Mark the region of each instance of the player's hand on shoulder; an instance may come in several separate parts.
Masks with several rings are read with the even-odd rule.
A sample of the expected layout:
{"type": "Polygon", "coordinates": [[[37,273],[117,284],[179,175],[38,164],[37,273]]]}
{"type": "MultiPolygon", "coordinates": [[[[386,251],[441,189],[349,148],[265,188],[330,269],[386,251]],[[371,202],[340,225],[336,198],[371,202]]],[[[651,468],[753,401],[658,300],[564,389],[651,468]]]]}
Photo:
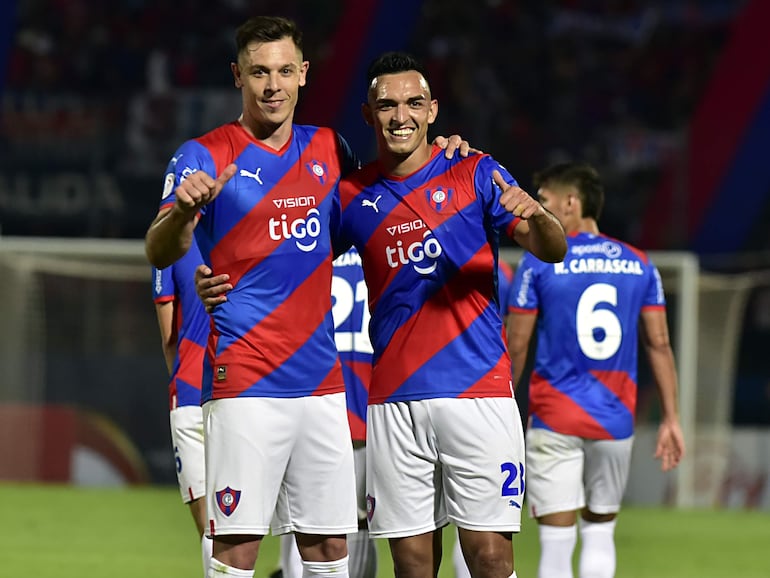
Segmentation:
{"type": "Polygon", "coordinates": [[[500,199],[500,203],[504,206],[506,210],[516,216],[524,219],[528,219],[542,215],[546,215],[546,211],[538,201],[521,188],[506,182],[499,171],[495,170],[493,173],[493,179],[502,192],[500,199]]]}
{"type": "Polygon", "coordinates": [[[226,274],[214,275],[212,270],[203,263],[196,268],[194,277],[195,281],[196,292],[208,313],[212,313],[216,306],[227,301],[226,293],[234,287],[229,282],[229,275],[226,274]]]}
{"type": "Polygon", "coordinates": [[[433,144],[444,150],[445,158],[450,159],[454,157],[455,152],[459,152],[460,157],[466,157],[472,154],[483,154],[483,151],[473,148],[468,141],[464,140],[460,135],[452,135],[449,137],[445,137],[440,135],[434,138],[433,144]]]}
{"type": "Polygon", "coordinates": [[[178,186],[175,191],[175,207],[184,213],[196,212],[202,207],[213,201],[219,194],[228,181],[235,175],[238,167],[234,164],[229,164],[216,179],[204,171],[196,171],[187,176],[178,186]]]}

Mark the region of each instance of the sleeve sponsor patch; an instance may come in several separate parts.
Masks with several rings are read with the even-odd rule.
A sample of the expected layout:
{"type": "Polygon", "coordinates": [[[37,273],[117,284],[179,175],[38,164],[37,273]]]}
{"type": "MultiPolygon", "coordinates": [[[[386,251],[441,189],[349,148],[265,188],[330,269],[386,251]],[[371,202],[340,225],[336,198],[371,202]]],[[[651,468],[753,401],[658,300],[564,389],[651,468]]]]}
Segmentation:
{"type": "Polygon", "coordinates": [[[161,199],[165,199],[172,193],[175,177],[173,173],[168,173],[165,178],[165,180],[161,199]]]}

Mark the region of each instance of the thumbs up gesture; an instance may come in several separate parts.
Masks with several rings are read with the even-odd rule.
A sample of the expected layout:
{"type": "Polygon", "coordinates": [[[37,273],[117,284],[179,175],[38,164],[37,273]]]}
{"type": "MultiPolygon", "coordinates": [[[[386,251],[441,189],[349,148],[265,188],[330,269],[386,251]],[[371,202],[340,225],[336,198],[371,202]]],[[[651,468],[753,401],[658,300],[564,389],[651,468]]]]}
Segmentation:
{"type": "Polygon", "coordinates": [[[230,163],[218,177],[214,178],[205,172],[199,170],[189,175],[177,188],[175,192],[177,208],[187,214],[196,212],[202,207],[212,202],[219,194],[224,186],[235,174],[237,170],[237,165],[230,163]]]}

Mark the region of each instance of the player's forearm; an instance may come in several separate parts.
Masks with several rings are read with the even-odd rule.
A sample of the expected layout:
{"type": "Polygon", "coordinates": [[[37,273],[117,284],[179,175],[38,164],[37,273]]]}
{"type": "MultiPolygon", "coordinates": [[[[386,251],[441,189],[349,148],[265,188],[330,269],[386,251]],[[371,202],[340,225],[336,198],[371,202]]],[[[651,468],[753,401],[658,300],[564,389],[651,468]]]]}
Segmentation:
{"type": "Polygon", "coordinates": [[[558,220],[549,212],[546,211],[544,213],[531,217],[528,221],[529,227],[528,250],[539,259],[545,262],[560,262],[565,258],[567,247],[564,229],[558,220]]]}
{"type": "Polygon", "coordinates": [[[519,384],[523,375],[524,369],[526,362],[528,350],[528,339],[526,340],[517,335],[511,335],[509,330],[508,348],[512,366],[512,373],[513,387],[516,388],[519,384]]]}
{"type": "Polygon", "coordinates": [[[671,348],[668,345],[662,346],[647,346],[647,353],[654,380],[658,391],[663,420],[673,420],[678,421],[679,417],[677,395],[678,397],[678,383],[674,358],[671,348]]]}
{"type": "Polygon", "coordinates": [[[147,257],[151,264],[160,269],[170,266],[187,252],[192,244],[193,232],[195,225],[195,218],[173,208],[163,213],[159,214],[150,226],[145,237],[145,249],[147,257]]]}
{"type": "Polygon", "coordinates": [[[176,355],[176,347],[174,346],[170,347],[164,346],[164,356],[168,372],[171,376],[176,355]]]}
{"type": "Polygon", "coordinates": [[[536,311],[534,311],[526,314],[516,313],[515,312],[509,313],[507,320],[507,342],[509,354],[512,364],[512,376],[514,388],[518,386],[522,378],[529,351],[530,343],[534,330],[537,318],[536,311]]]}
{"type": "Polygon", "coordinates": [[[517,352],[515,353],[511,353],[512,373],[513,386],[515,390],[521,381],[523,375],[524,367],[526,363],[526,351],[522,354],[517,352]]]}

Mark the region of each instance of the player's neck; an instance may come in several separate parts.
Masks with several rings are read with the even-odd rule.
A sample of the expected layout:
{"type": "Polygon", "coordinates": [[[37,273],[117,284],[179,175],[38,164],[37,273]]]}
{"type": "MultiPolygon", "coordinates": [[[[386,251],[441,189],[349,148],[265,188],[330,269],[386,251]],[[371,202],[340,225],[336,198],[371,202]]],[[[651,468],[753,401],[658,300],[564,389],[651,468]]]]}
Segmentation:
{"type": "Polygon", "coordinates": [[[432,153],[432,145],[426,141],[424,144],[420,146],[409,154],[404,156],[391,153],[390,151],[380,149],[378,156],[378,161],[382,170],[385,174],[400,177],[408,176],[418,170],[430,160],[432,153]]]}
{"type": "Polygon", "coordinates": [[[587,218],[580,220],[576,227],[566,233],[587,233],[597,235],[601,234],[597,223],[594,219],[587,218]]]}
{"type": "Polygon", "coordinates": [[[279,151],[291,138],[293,122],[291,117],[279,125],[273,125],[261,123],[251,122],[242,115],[238,120],[246,132],[266,146],[279,151]]]}

